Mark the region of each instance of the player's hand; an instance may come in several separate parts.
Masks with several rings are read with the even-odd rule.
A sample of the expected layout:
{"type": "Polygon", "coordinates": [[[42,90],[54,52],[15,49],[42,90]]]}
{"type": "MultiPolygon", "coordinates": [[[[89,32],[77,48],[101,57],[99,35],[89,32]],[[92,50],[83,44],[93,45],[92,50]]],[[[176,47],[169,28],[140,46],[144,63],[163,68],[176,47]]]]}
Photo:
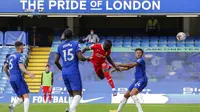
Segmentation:
{"type": "Polygon", "coordinates": [[[31,79],[32,79],[36,76],[34,74],[30,73],[28,74],[31,79]]]}
{"type": "Polygon", "coordinates": [[[89,62],[91,58],[92,57],[86,57],[87,61],[89,62]]]}
{"type": "Polygon", "coordinates": [[[118,67],[114,68],[119,72],[121,72],[121,69],[118,67]]]}

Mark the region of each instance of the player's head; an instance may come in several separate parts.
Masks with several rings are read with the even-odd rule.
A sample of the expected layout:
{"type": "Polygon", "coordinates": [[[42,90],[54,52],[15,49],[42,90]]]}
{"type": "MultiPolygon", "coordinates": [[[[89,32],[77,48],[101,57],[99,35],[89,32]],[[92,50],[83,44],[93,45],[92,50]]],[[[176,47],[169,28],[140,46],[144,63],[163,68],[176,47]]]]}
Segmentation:
{"type": "Polygon", "coordinates": [[[71,29],[68,28],[64,31],[63,35],[64,34],[61,38],[61,40],[67,40],[72,39],[73,33],[71,29]]]}
{"type": "Polygon", "coordinates": [[[46,67],[45,71],[48,72],[50,71],[50,66],[48,65],[46,65],[46,67]]]}
{"type": "Polygon", "coordinates": [[[144,52],[141,48],[138,48],[135,50],[136,56],[137,59],[142,57],[144,52]]]}
{"type": "Polygon", "coordinates": [[[94,34],[94,30],[92,28],[90,31],[90,34],[94,34]]]}
{"type": "Polygon", "coordinates": [[[15,44],[16,51],[20,53],[23,53],[23,43],[20,41],[16,41],[15,44]]]}
{"type": "Polygon", "coordinates": [[[110,50],[112,47],[112,41],[110,40],[105,40],[103,45],[103,49],[106,51],[110,50]]]}

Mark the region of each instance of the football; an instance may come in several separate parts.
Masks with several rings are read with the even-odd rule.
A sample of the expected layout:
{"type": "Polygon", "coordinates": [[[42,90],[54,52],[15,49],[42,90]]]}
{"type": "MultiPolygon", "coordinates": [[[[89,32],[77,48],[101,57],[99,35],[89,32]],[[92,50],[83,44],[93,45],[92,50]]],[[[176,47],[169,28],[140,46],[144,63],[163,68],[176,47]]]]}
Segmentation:
{"type": "Polygon", "coordinates": [[[176,37],[178,41],[184,41],[186,38],[186,34],[183,32],[179,32],[176,37]]]}

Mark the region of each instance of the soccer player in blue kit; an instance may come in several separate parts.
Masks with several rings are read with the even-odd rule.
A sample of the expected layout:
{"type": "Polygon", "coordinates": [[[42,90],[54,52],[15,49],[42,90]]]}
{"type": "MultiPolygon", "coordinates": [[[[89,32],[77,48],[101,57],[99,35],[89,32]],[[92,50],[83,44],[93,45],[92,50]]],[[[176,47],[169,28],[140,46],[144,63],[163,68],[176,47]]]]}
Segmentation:
{"type": "Polygon", "coordinates": [[[10,112],[14,112],[14,108],[18,105],[24,102],[24,112],[28,112],[29,108],[30,101],[29,98],[29,94],[28,96],[29,91],[28,86],[24,79],[23,73],[24,73],[30,76],[30,78],[34,78],[34,76],[31,72],[27,71],[23,63],[23,57],[21,53],[23,53],[23,43],[19,41],[17,41],[16,43],[15,41],[16,52],[10,55],[7,60],[4,66],[4,70],[8,77],[9,77],[10,81],[10,83],[14,91],[17,95],[18,97],[14,102],[14,103],[9,105],[9,108],[10,112]]]}
{"type": "Polygon", "coordinates": [[[56,56],[55,63],[60,70],[62,70],[62,76],[66,87],[70,96],[69,101],[69,109],[66,109],[66,112],[76,112],[76,108],[77,106],[80,102],[82,95],[82,85],[81,76],[79,70],[79,60],[82,61],[89,61],[90,58],[88,57],[84,57],[82,54],[81,47],[80,49],[79,42],[75,41],[72,40],[73,33],[70,29],[66,29],[63,34],[65,36],[62,36],[61,40],[63,40],[63,41],[58,47],[57,55],[56,56]],[[59,61],[60,57],[61,57],[63,64],[63,66],[60,65],[59,61]]]}
{"type": "Polygon", "coordinates": [[[136,105],[136,106],[138,110],[138,112],[143,112],[141,105],[138,98],[137,99],[137,94],[138,94],[147,86],[148,80],[148,79],[145,72],[146,68],[145,69],[146,64],[145,66],[145,61],[142,56],[143,56],[144,51],[142,49],[138,48],[134,51],[136,52],[136,56],[137,60],[132,62],[133,63],[127,64],[119,64],[118,67],[122,67],[120,69],[121,71],[125,71],[130,69],[134,67],[135,67],[135,81],[131,84],[123,98],[120,102],[119,106],[117,110],[111,111],[109,112],[121,112],[121,111],[123,107],[126,103],[129,97],[131,97],[136,105]]]}

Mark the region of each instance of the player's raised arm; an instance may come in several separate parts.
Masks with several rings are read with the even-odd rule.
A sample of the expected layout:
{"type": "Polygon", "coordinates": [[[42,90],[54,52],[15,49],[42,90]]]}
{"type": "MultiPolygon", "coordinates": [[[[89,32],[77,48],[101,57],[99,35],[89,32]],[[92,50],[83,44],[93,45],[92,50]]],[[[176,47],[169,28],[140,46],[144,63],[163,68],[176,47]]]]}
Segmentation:
{"type": "Polygon", "coordinates": [[[107,60],[117,71],[121,71],[120,70],[115,64],[109,55],[108,57],[107,55],[107,60]]]}
{"type": "Polygon", "coordinates": [[[127,64],[118,64],[119,67],[122,67],[129,68],[129,69],[134,67],[138,65],[138,63],[134,62],[127,64]]]}
{"type": "Polygon", "coordinates": [[[77,56],[80,61],[89,61],[90,59],[90,57],[87,57],[83,56],[82,52],[80,50],[78,53],[77,51],[77,56]]]}
{"type": "Polygon", "coordinates": [[[4,65],[4,68],[3,68],[7,76],[10,77],[10,75],[8,69],[8,64],[7,61],[4,65]]]}
{"type": "MultiPolygon", "coordinates": [[[[79,43],[76,47],[76,54],[79,60],[82,61],[89,61],[90,59],[90,57],[87,57],[83,56],[83,51],[81,51],[81,48],[79,43]]],[[[84,48],[84,50],[83,48],[84,52],[88,50],[90,50],[89,46],[88,48],[84,48]]]]}
{"type": "Polygon", "coordinates": [[[82,49],[82,53],[86,53],[84,52],[88,51],[92,49],[90,47],[86,47],[82,49]]]}

